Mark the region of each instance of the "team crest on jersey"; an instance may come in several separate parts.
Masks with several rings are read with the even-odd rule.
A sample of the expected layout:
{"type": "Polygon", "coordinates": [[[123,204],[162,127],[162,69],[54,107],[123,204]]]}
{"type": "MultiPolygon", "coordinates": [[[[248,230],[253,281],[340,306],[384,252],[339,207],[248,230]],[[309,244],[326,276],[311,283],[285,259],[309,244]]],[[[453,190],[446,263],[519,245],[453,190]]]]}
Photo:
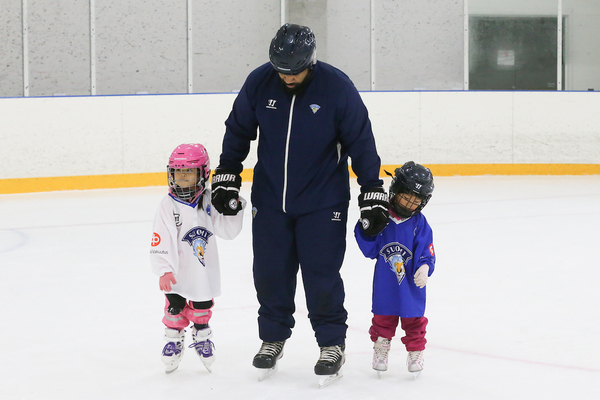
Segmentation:
{"type": "Polygon", "coordinates": [[[317,104],[311,104],[310,107],[314,115],[321,107],[317,104]]]}
{"type": "Polygon", "coordinates": [[[161,241],[161,238],[159,234],[155,232],[154,231],[151,242],[151,246],[153,246],[154,247],[159,245],[161,241]]]}
{"type": "Polygon", "coordinates": [[[383,256],[386,262],[390,265],[390,269],[394,272],[400,285],[404,279],[406,274],[405,266],[408,261],[412,259],[413,255],[406,247],[399,243],[395,242],[387,245],[383,247],[379,253],[383,256]]]}
{"type": "Polygon", "coordinates": [[[202,265],[205,266],[205,252],[209,239],[213,234],[204,228],[200,227],[196,227],[191,229],[183,236],[182,241],[186,241],[192,248],[196,256],[202,265]]]}

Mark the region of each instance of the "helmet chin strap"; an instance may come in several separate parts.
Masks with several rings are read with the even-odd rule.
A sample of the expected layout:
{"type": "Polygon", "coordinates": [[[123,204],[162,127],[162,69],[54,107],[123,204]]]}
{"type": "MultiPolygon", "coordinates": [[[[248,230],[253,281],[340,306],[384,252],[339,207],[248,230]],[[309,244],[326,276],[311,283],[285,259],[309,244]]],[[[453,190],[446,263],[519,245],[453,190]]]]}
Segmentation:
{"type": "Polygon", "coordinates": [[[406,219],[414,215],[414,211],[407,210],[405,209],[394,201],[392,201],[390,205],[390,211],[393,215],[395,217],[398,219],[406,219]]]}
{"type": "Polygon", "coordinates": [[[409,218],[413,216],[413,213],[400,209],[395,208],[391,210],[392,214],[399,219],[405,219],[409,218]]]}
{"type": "Polygon", "coordinates": [[[197,192],[198,194],[198,190],[197,186],[187,188],[183,188],[176,184],[173,186],[173,190],[178,198],[181,200],[185,201],[190,202],[195,199],[197,192]]]}
{"type": "Polygon", "coordinates": [[[174,184],[173,189],[177,197],[181,200],[189,201],[191,197],[193,197],[190,189],[188,188],[183,188],[180,186],[176,184],[174,184]]]}

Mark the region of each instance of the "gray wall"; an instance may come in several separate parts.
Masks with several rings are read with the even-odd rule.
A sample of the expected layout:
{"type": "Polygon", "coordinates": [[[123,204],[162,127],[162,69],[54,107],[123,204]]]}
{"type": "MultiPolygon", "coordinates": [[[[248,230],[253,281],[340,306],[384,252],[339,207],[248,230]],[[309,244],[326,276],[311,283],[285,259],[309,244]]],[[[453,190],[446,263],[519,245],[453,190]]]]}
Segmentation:
{"type": "Polygon", "coordinates": [[[411,90],[416,89],[439,90],[463,88],[464,43],[463,0],[421,0],[419,1],[392,1],[376,2],[375,16],[377,16],[375,37],[377,42],[376,79],[378,90],[411,90]]]}
{"type": "MultiPolygon", "coordinates": [[[[187,79],[186,18],[187,13],[185,1],[140,0],[97,0],[95,13],[96,17],[96,49],[97,71],[96,84],[97,94],[124,94],[140,92],[158,93],[185,92],[187,79]]],[[[89,78],[89,69],[82,68],[81,74],[89,78]]],[[[85,20],[85,15],[80,16],[85,20]]]]}
{"type": "MultiPolygon", "coordinates": [[[[137,0],[1,0],[0,18],[0,97],[108,94],[132,94],[143,92],[159,94],[188,92],[187,1],[137,0]],[[26,48],[28,89],[24,89],[23,59],[26,48]],[[23,21],[28,29],[23,42],[23,21]]],[[[342,69],[352,78],[359,90],[412,90],[416,88],[439,90],[463,88],[463,0],[422,0],[418,1],[376,0],[371,10],[371,0],[287,0],[284,4],[286,21],[310,26],[317,36],[318,58],[342,69]],[[371,15],[373,15],[374,48],[371,49],[371,15]]],[[[252,69],[268,60],[268,44],[281,23],[281,0],[191,0],[192,14],[188,17],[192,24],[191,78],[194,93],[237,91],[252,69]]]]}
{"type": "Polygon", "coordinates": [[[28,0],[28,41],[29,89],[31,95],[51,95],[55,93],[65,93],[77,95],[84,94],[89,94],[90,71],[89,6],[88,1],[74,0],[62,0],[58,2],[43,0],[28,0]]]}
{"type": "Polygon", "coordinates": [[[21,23],[21,0],[0,0],[2,12],[0,14],[0,96],[23,96],[23,63],[22,52],[23,54],[21,23]]]}

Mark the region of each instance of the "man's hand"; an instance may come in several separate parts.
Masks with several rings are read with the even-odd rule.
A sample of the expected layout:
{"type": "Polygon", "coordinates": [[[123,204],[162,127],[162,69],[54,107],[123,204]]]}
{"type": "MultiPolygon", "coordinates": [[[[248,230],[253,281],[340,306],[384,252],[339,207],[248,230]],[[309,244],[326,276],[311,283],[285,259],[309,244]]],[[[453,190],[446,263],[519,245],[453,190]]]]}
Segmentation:
{"type": "Polygon", "coordinates": [[[360,194],[358,198],[361,216],[360,215],[361,226],[364,232],[368,236],[374,236],[378,234],[386,227],[389,222],[389,205],[388,196],[382,187],[376,187],[360,194]]]}
{"type": "Polygon", "coordinates": [[[239,174],[221,169],[223,168],[218,167],[213,174],[211,186],[212,194],[211,199],[213,207],[220,213],[224,215],[236,215],[242,208],[239,198],[239,193],[241,185],[241,178],[239,174]]]}

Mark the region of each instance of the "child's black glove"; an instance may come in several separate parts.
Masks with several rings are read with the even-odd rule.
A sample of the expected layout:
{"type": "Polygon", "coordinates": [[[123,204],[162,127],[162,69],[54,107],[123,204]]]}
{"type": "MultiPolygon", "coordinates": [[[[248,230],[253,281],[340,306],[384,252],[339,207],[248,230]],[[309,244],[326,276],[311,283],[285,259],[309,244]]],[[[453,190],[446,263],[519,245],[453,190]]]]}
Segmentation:
{"type": "Polygon", "coordinates": [[[361,215],[360,216],[360,220],[362,229],[367,236],[374,236],[378,234],[386,227],[389,222],[389,205],[388,196],[382,187],[376,187],[359,194],[358,201],[361,215]]]}
{"type": "Polygon", "coordinates": [[[242,208],[239,198],[239,193],[241,185],[241,178],[239,174],[225,170],[219,167],[215,171],[212,178],[211,187],[212,192],[211,201],[214,208],[220,213],[224,215],[236,215],[242,208]]]}

